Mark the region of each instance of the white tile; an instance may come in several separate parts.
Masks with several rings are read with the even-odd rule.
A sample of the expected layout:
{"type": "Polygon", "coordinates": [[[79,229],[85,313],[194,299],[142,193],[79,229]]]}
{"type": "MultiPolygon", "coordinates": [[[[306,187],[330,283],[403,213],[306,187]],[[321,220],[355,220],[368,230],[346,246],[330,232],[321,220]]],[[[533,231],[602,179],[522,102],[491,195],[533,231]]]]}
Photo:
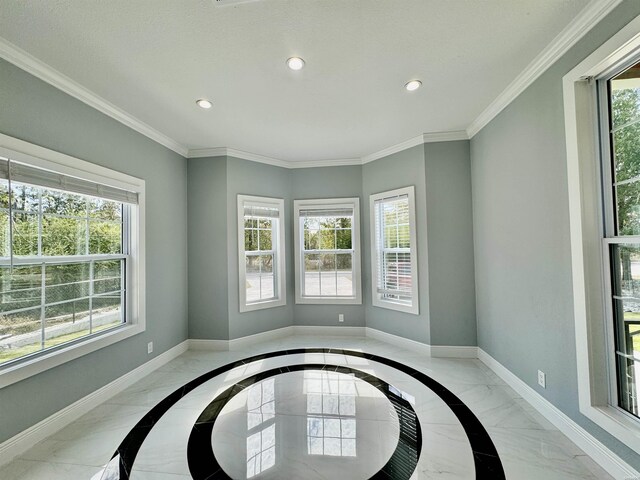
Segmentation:
{"type": "Polygon", "coordinates": [[[80,479],[93,480],[93,477],[100,472],[100,468],[81,465],[34,461],[21,459],[17,459],[0,469],[0,478],[8,480],[59,480],[80,479]]]}
{"type": "MultiPolygon", "coordinates": [[[[609,479],[607,474],[483,364],[473,359],[433,358],[370,338],[306,336],[280,338],[232,352],[188,351],[39,444],[0,470],[0,479],[91,479],[100,472],[122,440],[139,419],[158,402],[190,380],[228,363],[260,353],[300,347],[345,348],[387,357],[416,369],[445,386],[468,405],[487,429],[497,448],[509,480],[609,479]]],[[[260,455],[253,458],[250,468],[261,472],[259,478],[365,478],[386,463],[397,442],[397,414],[380,392],[367,385],[354,384],[359,395],[354,401],[333,391],[335,384],[327,383],[326,398],[304,395],[304,371],[278,377],[274,390],[276,401],[272,408],[261,401],[261,410],[250,420],[247,416],[247,401],[239,396],[227,406],[233,412],[220,418],[215,428],[213,442],[223,464],[247,476],[247,438],[264,426],[274,425],[271,438],[261,437],[260,455]],[[338,412],[349,420],[355,411],[356,422],[317,422],[313,430],[340,431],[343,438],[307,435],[308,418],[324,408],[332,420],[338,412]]],[[[319,353],[274,357],[239,367],[205,383],[178,402],[152,430],[140,451],[131,476],[133,480],[176,480],[190,478],[186,457],[186,442],[196,418],[213,398],[241,379],[278,366],[305,363],[325,363],[348,366],[379,377],[405,393],[418,413],[424,435],[422,454],[414,476],[415,480],[476,478],[468,439],[454,414],[437,395],[411,377],[388,366],[349,355],[319,353]]]]}

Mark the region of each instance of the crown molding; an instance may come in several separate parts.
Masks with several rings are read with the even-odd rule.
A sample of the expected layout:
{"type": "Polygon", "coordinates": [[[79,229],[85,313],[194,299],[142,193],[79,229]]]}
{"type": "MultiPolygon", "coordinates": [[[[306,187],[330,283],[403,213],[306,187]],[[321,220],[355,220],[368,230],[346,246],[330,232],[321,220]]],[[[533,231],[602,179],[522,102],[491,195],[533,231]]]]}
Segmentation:
{"type": "Polygon", "coordinates": [[[4,39],[0,37],[0,57],[36,77],[44,81],[93,108],[162,145],[183,156],[187,155],[188,149],[176,141],[114,105],[55,69],[4,39]]]}
{"type": "Polygon", "coordinates": [[[373,161],[425,143],[468,140],[467,131],[450,131],[444,132],[426,133],[412,138],[400,143],[360,158],[293,161],[264,156],[226,147],[220,147],[188,150],[186,158],[197,158],[227,156],[290,169],[324,167],[358,165],[362,165],[373,161]]]}
{"type": "Polygon", "coordinates": [[[426,133],[413,137],[405,141],[370,154],[363,157],[361,157],[361,163],[365,164],[407,149],[426,143],[430,143],[451,141],[468,140],[469,138],[466,131],[462,130],[463,131],[455,131],[426,133]]]}
{"type": "Polygon", "coordinates": [[[227,156],[227,147],[216,147],[214,148],[192,149],[188,150],[186,157],[189,158],[203,158],[208,157],[227,156]]]}
{"type": "Polygon", "coordinates": [[[360,158],[349,158],[345,159],[335,159],[321,160],[299,161],[290,162],[290,168],[307,168],[322,167],[341,166],[362,165],[362,162],[360,158]]]}
{"type": "Polygon", "coordinates": [[[402,151],[424,143],[423,135],[419,135],[402,142],[378,151],[365,156],[361,157],[361,163],[365,164],[402,151]]]}
{"type": "Polygon", "coordinates": [[[539,77],[558,60],[589,31],[617,6],[623,1],[621,0],[592,0],[534,59],[505,89],[467,128],[468,138],[472,138],[539,77]]]}
{"type": "Polygon", "coordinates": [[[197,149],[191,149],[188,151],[187,158],[197,158],[223,156],[229,156],[237,158],[289,169],[334,166],[357,165],[361,164],[361,158],[343,159],[317,160],[301,161],[288,161],[251,153],[227,147],[215,147],[217,148],[197,149]]]}
{"type": "Polygon", "coordinates": [[[436,132],[432,133],[425,133],[422,135],[423,139],[423,143],[431,143],[452,141],[469,140],[469,136],[465,130],[461,130],[457,131],[436,132]]]}

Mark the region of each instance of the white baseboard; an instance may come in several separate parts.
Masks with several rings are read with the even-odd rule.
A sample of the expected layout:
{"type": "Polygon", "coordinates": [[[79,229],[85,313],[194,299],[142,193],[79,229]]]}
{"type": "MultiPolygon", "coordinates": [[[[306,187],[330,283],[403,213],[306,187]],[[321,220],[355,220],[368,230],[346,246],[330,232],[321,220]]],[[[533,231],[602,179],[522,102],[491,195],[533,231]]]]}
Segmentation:
{"type": "Polygon", "coordinates": [[[276,329],[230,340],[215,340],[193,339],[189,340],[189,348],[195,350],[225,351],[230,350],[239,350],[262,342],[279,339],[294,335],[313,335],[336,336],[365,336],[366,327],[340,326],[306,326],[296,325],[276,329]]]}
{"type": "Polygon", "coordinates": [[[405,348],[430,356],[431,354],[431,346],[427,344],[395,335],[379,330],[370,327],[366,327],[366,336],[377,340],[386,342],[399,347],[405,348]]]}
{"type": "Polygon", "coordinates": [[[364,337],[366,334],[366,327],[346,326],[315,326],[297,325],[293,327],[293,335],[313,335],[336,336],[360,336],[364,337]]]}
{"type": "Polygon", "coordinates": [[[552,404],[500,363],[480,348],[478,348],[478,358],[521,396],[525,400],[535,408],[565,435],[612,476],[617,479],[626,480],[640,478],[640,473],[628,464],[552,404]]]}
{"type": "Polygon", "coordinates": [[[229,350],[238,350],[262,342],[283,338],[293,334],[293,326],[289,326],[280,328],[242,337],[235,339],[229,340],[229,350]]]}
{"type": "Polygon", "coordinates": [[[431,357],[450,358],[458,358],[473,359],[478,358],[478,347],[474,346],[451,346],[431,345],[431,357]]]}
{"type": "Polygon", "coordinates": [[[189,350],[197,350],[220,351],[229,351],[229,340],[217,340],[195,339],[188,339],[188,346],[189,350]]]}
{"type": "Polygon", "coordinates": [[[133,370],[66,407],[0,444],[0,464],[7,463],[44,439],[50,436],[115,395],[188,350],[189,342],[185,341],[177,345],[157,356],[133,370]]]}

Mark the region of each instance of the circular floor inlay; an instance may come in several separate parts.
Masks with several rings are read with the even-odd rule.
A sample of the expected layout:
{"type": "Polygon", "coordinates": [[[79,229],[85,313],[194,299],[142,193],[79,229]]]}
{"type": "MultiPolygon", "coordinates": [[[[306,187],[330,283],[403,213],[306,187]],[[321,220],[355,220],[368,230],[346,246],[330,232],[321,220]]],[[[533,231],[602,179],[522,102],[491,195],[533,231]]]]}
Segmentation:
{"type": "Polygon", "coordinates": [[[344,472],[348,471],[351,478],[369,478],[382,468],[393,453],[398,442],[398,416],[388,398],[373,386],[351,374],[317,370],[305,370],[277,375],[254,384],[235,396],[222,410],[212,432],[212,449],[223,470],[232,478],[344,478],[344,472]]]}
{"type": "MultiPolygon", "coordinates": [[[[400,362],[377,355],[353,350],[322,348],[295,348],[256,355],[220,366],[188,382],[167,396],[144,415],[123,440],[102,473],[102,480],[129,480],[136,469],[136,459],[143,448],[142,466],[152,467],[160,461],[171,465],[177,475],[185,475],[189,471],[194,479],[229,478],[216,459],[214,451],[219,449],[213,429],[218,416],[233,398],[253,385],[272,377],[294,371],[299,372],[330,369],[339,373],[353,376],[370,384],[384,394],[395,410],[399,432],[396,449],[381,469],[370,478],[377,479],[409,479],[418,465],[423,439],[428,446],[419,465],[432,461],[433,440],[444,434],[428,422],[425,437],[410,401],[426,398],[418,390],[424,387],[449,409],[464,432],[477,478],[506,479],[500,458],[490,437],[478,419],[460,399],[444,386],[426,374],[400,362]],[[312,361],[324,362],[332,359],[341,364],[359,365],[372,373],[377,365],[410,377],[410,381],[396,379],[408,393],[396,389],[375,376],[347,367],[308,363],[312,361]],[[261,364],[280,357],[286,365],[268,370],[261,364]],[[164,453],[157,451],[157,445],[166,446],[167,441],[173,446],[164,453]],[[243,379],[227,388],[230,378],[243,379]],[[298,365],[289,365],[297,361],[308,362],[298,365]],[[226,385],[224,391],[214,385],[226,385]],[[250,372],[259,373],[244,379],[250,372]]],[[[278,433],[276,408],[273,419],[255,416],[270,412],[253,408],[257,393],[247,391],[244,402],[237,400],[245,408],[242,435],[244,469],[241,478],[260,478],[275,465],[284,453],[278,446],[283,433],[278,433]],[[273,434],[261,432],[273,424],[273,434]]],[[[349,415],[336,414],[304,412],[299,415],[307,421],[299,426],[300,449],[308,455],[333,456],[348,461],[353,451],[353,422],[340,423],[340,437],[334,436],[338,425],[334,420],[325,424],[325,417],[340,421],[349,415]],[[321,418],[320,422],[306,417],[321,418]]],[[[358,436],[362,430],[356,413],[355,456],[363,452],[358,436]]],[[[307,409],[324,405],[303,392],[307,399],[307,409]]],[[[327,408],[332,409],[334,400],[330,399],[327,408]]],[[[277,400],[277,389],[274,381],[274,396],[277,400]]],[[[364,410],[359,407],[356,399],[356,412],[364,410]]],[[[343,474],[335,478],[348,478],[343,474]]]]}
{"type": "Polygon", "coordinates": [[[379,478],[409,479],[415,470],[421,450],[421,430],[415,411],[399,390],[377,378],[358,370],[343,366],[320,364],[298,364],[266,371],[237,383],[212,400],[199,417],[189,438],[187,456],[192,477],[197,480],[220,478],[249,479],[295,478],[316,479],[342,478],[356,479],[379,478]]]}

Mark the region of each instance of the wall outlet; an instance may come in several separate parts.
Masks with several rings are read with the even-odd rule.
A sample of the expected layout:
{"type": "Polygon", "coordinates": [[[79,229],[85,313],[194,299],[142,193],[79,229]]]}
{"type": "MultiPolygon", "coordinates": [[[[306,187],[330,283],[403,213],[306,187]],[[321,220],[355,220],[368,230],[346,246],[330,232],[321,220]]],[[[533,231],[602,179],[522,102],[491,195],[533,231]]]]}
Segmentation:
{"type": "Polygon", "coordinates": [[[151,354],[153,351],[153,342],[148,342],[147,351],[148,354],[151,354]]]}
{"type": "Polygon", "coordinates": [[[338,321],[340,322],[344,322],[344,314],[339,314],[338,317],[338,321]]]}
{"type": "Polygon", "coordinates": [[[543,372],[539,370],[538,371],[538,383],[541,387],[546,389],[546,374],[543,372]]]}

